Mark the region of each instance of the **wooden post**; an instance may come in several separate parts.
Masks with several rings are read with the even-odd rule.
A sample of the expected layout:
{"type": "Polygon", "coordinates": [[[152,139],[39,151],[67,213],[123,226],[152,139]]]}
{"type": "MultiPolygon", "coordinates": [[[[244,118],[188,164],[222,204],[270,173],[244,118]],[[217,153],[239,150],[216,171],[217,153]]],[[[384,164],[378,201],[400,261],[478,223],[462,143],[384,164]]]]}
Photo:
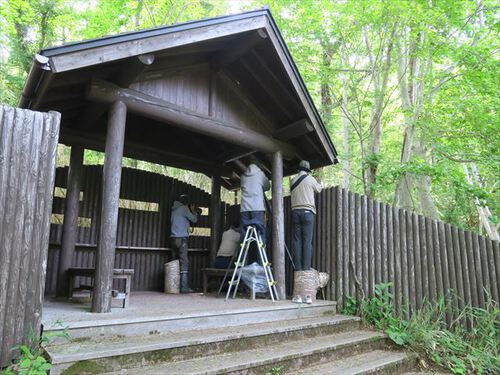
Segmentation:
{"type": "Polygon", "coordinates": [[[221,232],[221,179],[217,176],[213,176],[212,179],[211,200],[209,214],[210,212],[210,226],[211,230],[210,251],[210,264],[213,265],[215,260],[216,255],[218,248],[221,232]]]}
{"type": "Polygon", "coordinates": [[[277,284],[278,297],[282,300],[286,299],[285,286],[285,265],[284,242],[284,213],[283,190],[283,160],[281,152],[278,151],[273,154],[272,163],[272,207],[273,211],[272,230],[272,236],[273,266],[274,274],[277,284]]]}
{"type": "Polygon", "coordinates": [[[97,242],[96,267],[92,305],[92,311],[100,313],[111,311],[111,294],[115,252],[117,228],[119,200],[123,151],[125,132],[126,115],[127,109],[124,103],[120,101],[116,101],[111,105],[108,116],[108,121],[105,151],[105,159],[103,173],[103,186],[101,216],[98,240],[97,242]]]}
{"type": "Polygon", "coordinates": [[[71,150],[70,163],[68,173],[63,228],[57,280],[57,297],[68,297],[68,285],[69,279],[67,275],[67,271],[72,265],[76,242],[78,229],[77,224],[79,212],[79,198],[81,189],[83,168],[84,148],[79,145],[72,145],[71,150]]]}

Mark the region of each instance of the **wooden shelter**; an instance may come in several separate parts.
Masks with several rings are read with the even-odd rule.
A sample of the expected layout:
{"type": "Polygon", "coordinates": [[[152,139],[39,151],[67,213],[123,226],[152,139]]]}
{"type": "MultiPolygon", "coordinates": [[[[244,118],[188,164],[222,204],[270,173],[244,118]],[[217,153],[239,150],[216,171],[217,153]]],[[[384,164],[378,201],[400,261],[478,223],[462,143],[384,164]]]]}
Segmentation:
{"type": "Polygon", "coordinates": [[[214,257],[220,232],[220,188],[237,189],[249,155],[253,154],[259,159],[273,183],[273,261],[280,297],[284,297],[284,270],[283,177],[295,173],[299,160],[308,159],[314,169],[337,162],[334,147],[269,10],[264,9],[255,11],[123,34],[46,49],[36,56],[18,106],[41,111],[55,110],[61,113],[60,142],[72,146],[59,270],[59,285],[65,290],[66,269],[70,267],[75,245],[84,148],[105,151],[101,215],[97,247],[96,273],[93,312],[107,312],[110,308],[113,265],[115,252],[121,172],[121,160],[124,156],[203,173],[212,178],[211,210],[211,256],[214,257]]]}

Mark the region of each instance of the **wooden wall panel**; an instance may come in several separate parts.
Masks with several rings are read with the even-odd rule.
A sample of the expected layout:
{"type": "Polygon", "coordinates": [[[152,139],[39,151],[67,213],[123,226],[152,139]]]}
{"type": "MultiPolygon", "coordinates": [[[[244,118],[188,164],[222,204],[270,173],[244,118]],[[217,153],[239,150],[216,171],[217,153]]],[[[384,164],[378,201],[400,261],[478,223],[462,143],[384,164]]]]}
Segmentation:
{"type": "MultiPolygon", "coordinates": [[[[200,207],[209,207],[210,197],[208,193],[173,178],[144,171],[127,168],[123,168],[120,196],[121,200],[138,201],[139,208],[119,208],[115,266],[119,268],[133,268],[135,272],[132,284],[132,290],[163,290],[163,264],[172,259],[169,237],[171,207],[175,198],[182,193],[188,193],[193,203],[200,207]]],[[[102,166],[88,165],[84,167],[83,198],[81,202],[80,217],[90,219],[90,227],[80,226],[78,232],[78,240],[73,266],[94,267],[95,250],[97,230],[99,220],[102,173],[102,166]]],[[[192,286],[201,288],[200,267],[208,266],[208,260],[203,259],[208,256],[209,236],[193,236],[189,240],[192,286]]],[[[56,284],[55,273],[57,272],[62,224],[52,223],[50,233],[51,247],[50,245],[46,294],[51,295],[55,293],[56,284]]],[[[66,185],[67,168],[56,168],[56,187],[65,189],[66,185]]],[[[56,198],[54,202],[53,213],[60,214],[64,213],[64,198],[56,198]]],[[[208,215],[201,217],[195,228],[209,228],[208,215]]],[[[91,280],[84,278],[76,278],[76,283],[89,285],[91,280]]]]}
{"type": "Polygon", "coordinates": [[[28,343],[30,331],[39,332],[45,282],[51,206],[55,174],[56,151],[59,132],[60,115],[56,112],[42,113],[8,107],[0,104],[0,286],[0,324],[2,328],[0,332],[0,367],[7,365],[11,359],[19,353],[11,350],[15,344],[28,343]]]}

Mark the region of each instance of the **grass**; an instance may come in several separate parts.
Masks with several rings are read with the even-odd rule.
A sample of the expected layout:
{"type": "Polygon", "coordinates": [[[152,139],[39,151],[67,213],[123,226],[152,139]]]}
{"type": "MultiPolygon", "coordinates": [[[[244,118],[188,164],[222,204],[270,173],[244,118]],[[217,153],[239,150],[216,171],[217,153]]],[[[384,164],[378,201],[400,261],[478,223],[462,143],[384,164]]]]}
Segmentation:
{"type": "Polygon", "coordinates": [[[467,306],[459,312],[452,303],[455,297],[442,298],[433,303],[428,302],[408,320],[401,318],[394,309],[393,297],[389,292],[390,284],[382,284],[375,287],[374,297],[359,301],[351,297],[347,297],[343,313],[355,315],[359,314],[364,321],[384,331],[395,344],[409,349],[419,353],[424,368],[429,362],[457,374],[500,374],[500,359],[499,355],[500,341],[500,310],[497,303],[489,297],[485,308],[467,306]],[[450,323],[446,321],[446,316],[455,317],[450,323]]]}

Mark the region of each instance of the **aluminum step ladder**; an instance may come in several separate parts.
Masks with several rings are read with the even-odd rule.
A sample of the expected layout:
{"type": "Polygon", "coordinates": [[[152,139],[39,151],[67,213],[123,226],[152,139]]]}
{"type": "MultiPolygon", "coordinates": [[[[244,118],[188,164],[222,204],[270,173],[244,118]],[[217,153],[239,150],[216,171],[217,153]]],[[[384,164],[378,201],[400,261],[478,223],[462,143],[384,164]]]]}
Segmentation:
{"type": "Polygon", "coordinates": [[[241,249],[239,253],[237,261],[235,263],[235,267],[230,281],[225,300],[227,301],[233,290],[233,294],[232,298],[235,298],[239,285],[242,273],[242,269],[245,265],[250,247],[253,242],[256,242],[260,260],[264,270],[270,295],[273,302],[279,300],[276,286],[276,282],[273,276],[271,268],[271,264],[268,260],[265,248],[265,244],[263,244],[261,236],[254,225],[249,225],[247,228],[244,239],[241,245],[241,249]]]}

